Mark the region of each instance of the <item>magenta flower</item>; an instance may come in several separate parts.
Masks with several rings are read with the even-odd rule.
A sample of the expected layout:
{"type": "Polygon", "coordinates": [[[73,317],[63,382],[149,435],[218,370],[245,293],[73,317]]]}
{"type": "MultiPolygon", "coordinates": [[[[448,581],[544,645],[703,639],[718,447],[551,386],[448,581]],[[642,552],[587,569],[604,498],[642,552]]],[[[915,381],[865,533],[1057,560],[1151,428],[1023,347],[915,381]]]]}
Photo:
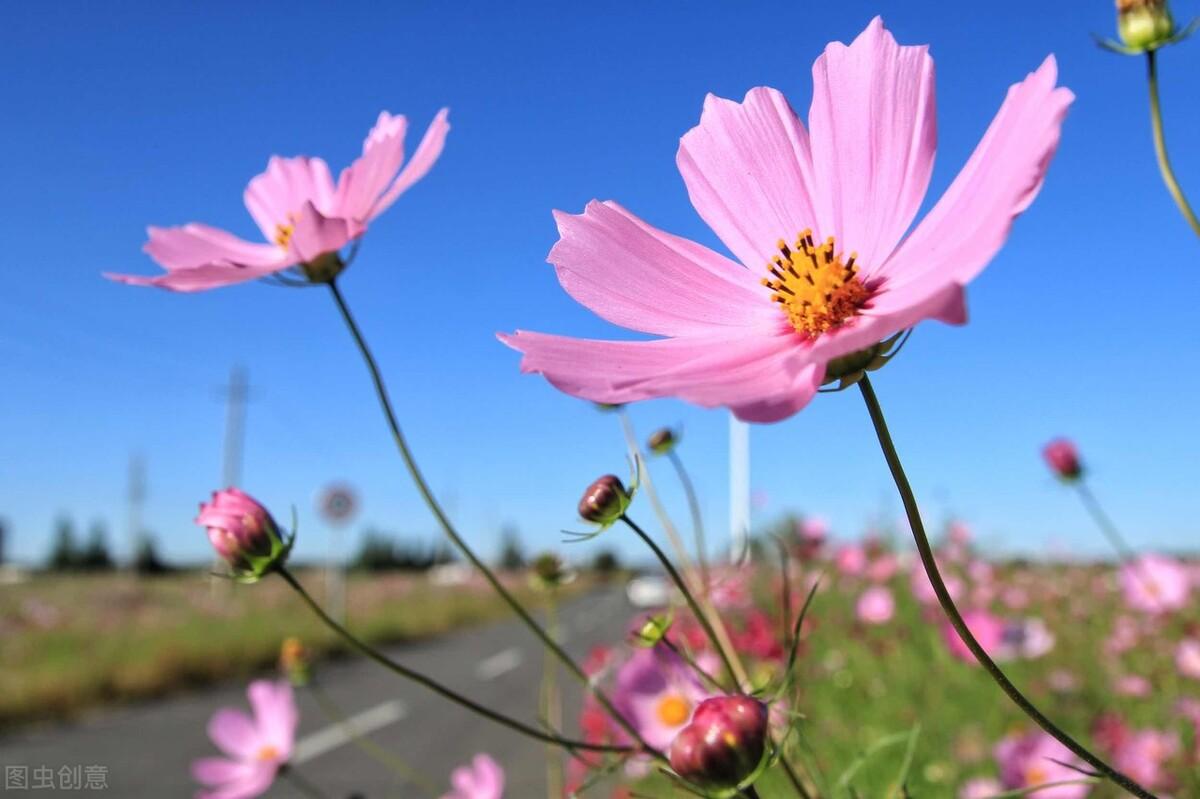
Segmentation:
{"type": "Polygon", "coordinates": [[[1132,733],[1123,739],[1114,753],[1114,766],[1138,782],[1149,787],[1163,787],[1168,778],[1164,767],[1167,761],[1176,756],[1180,749],[1180,741],[1175,733],[1149,729],[1144,729],[1132,733]]]}
{"type": "Polygon", "coordinates": [[[152,285],[180,292],[200,291],[252,280],[298,266],[308,280],[330,280],[343,266],[338,252],[365,232],[368,225],[429,171],[440,156],[449,127],[446,108],[437,114],[408,163],[404,165],[405,117],[382,112],[364,142],[362,156],[342,171],[335,185],[326,162],[319,158],[273,156],[264,172],[251,180],[244,193],[244,203],[267,242],[249,242],[223,230],[197,223],[171,228],[150,227],[145,251],[167,271],[158,277],[108,274],[111,279],[132,285],[152,285]]]}
{"type": "Polygon", "coordinates": [[[1071,440],[1064,438],[1057,438],[1044,445],[1042,452],[1043,458],[1052,471],[1061,479],[1068,482],[1075,480],[1082,476],[1083,468],[1076,446],[1071,440]]]}
{"type": "Polygon", "coordinates": [[[740,264],[696,243],[656,229],[614,202],[591,202],[579,216],[555,213],[561,238],[548,256],[565,291],[609,322],[662,337],[647,341],[584,340],[522,331],[499,338],[524,354],[521,371],[539,373],[560,390],[588,400],[615,404],[671,395],[706,407],[727,406],[742,420],[772,423],[804,408],[822,383],[854,376],[876,365],[894,336],[927,318],[960,325],[966,321],[964,287],[1000,249],[1014,218],[1034,200],[1055,147],[1072,93],[1057,86],[1054,57],[1011,90],[977,148],[947,192],[911,234],[905,236],[926,192],[936,147],[933,63],[925,47],[900,47],[877,17],[851,45],[831,43],[813,65],[814,93],[807,130],[778,90],[753,88],[740,103],[708,95],[699,125],[683,136],[676,160],[694,206],[740,264]]]}
{"type": "MultiPolygon", "coordinates": [[[[994,657],[1001,649],[1004,642],[1005,624],[1004,620],[983,609],[966,610],[961,614],[968,629],[987,654],[994,657]]],[[[973,655],[949,621],[942,623],[942,636],[951,654],[958,659],[972,665],[979,665],[973,655]]]]}
{"type": "Polygon", "coordinates": [[[834,564],[840,574],[849,577],[858,577],[862,575],[868,566],[868,557],[865,549],[860,543],[844,544],[834,552],[834,564]]]}
{"type": "MultiPolygon", "coordinates": [[[[1000,769],[1002,783],[1006,789],[1023,789],[1057,782],[1082,780],[1085,776],[1078,769],[1083,767],[1082,761],[1054,738],[1040,730],[1006,738],[996,746],[994,754],[1000,769]]],[[[1074,784],[1047,788],[1036,793],[1039,799],[1082,799],[1091,791],[1088,784],[1074,784]]]]}
{"type": "Polygon", "coordinates": [[[222,708],[212,717],[208,726],[209,737],[227,757],[209,757],[194,761],[191,769],[193,777],[205,786],[197,795],[198,799],[252,799],[265,793],[273,782],[280,767],[288,761],[292,753],[298,716],[291,685],[285,681],[258,680],[251,683],[247,692],[254,717],[238,709],[222,708]]]}
{"type": "Polygon", "coordinates": [[[1194,679],[1200,680],[1200,639],[1192,638],[1185,638],[1178,643],[1175,655],[1175,662],[1178,672],[1182,675],[1194,679]]]}
{"type": "Polygon", "coordinates": [[[879,585],[873,585],[865,590],[859,597],[856,603],[855,611],[858,620],[866,624],[879,625],[884,624],[891,620],[895,611],[895,602],[891,591],[886,587],[879,585]]]}
{"type": "Polygon", "coordinates": [[[469,765],[456,768],[451,775],[452,791],[444,795],[441,799],[502,799],[504,794],[505,778],[505,771],[488,754],[477,754],[469,765]]]}
{"type": "Polygon", "coordinates": [[[284,541],[275,522],[267,510],[252,497],[238,489],[233,487],[214,492],[210,502],[201,504],[195,523],[205,527],[210,542],[219,557],[227,562],[237,577],[249,581],[256,579],[282,563],[286,558],[291,546],[290,540],[284,541]]]}
{"type": "Polygon", "coordinates": [[[679,731],[689,723],[697,706],[711,695],[681,659],[663,646],[656,646],[651,649],[637,649],[617,672],[613,698],[617,710],[638,732],[651,747],[666,749],[679,731]]]}
{"type": "Polygon", "coordinates": [[[1130,608],[1149,613],[1162,613],[1181,609],[1187,605],[1191,588],[1191,580],[1187,569],[1175,559],[1154,554],[1147,554],[1121,566],[1120,581],[1125,602],[1130,608]]]}

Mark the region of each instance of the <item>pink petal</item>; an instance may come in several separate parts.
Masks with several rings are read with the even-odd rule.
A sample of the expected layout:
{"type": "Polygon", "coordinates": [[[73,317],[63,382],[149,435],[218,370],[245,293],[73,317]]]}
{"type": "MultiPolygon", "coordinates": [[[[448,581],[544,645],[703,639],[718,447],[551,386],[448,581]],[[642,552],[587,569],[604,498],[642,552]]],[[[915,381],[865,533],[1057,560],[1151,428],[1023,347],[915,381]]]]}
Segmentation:
{"type": "Polygon", "coordinates": [[[151,277],[105,273],[109,279],[132,285],[153,285],[177,291],[198,291],[251,280],[283,269],[295,263],[282,248],[273,245],[248,242],[224,231],[204,225],[192,223],[181,227],[148,229],[149,240],[143,249],[167,270],[168,274],[151,277]]]}
{"type": "Polygon", "coordinates": [[[267,169],[250,181],[244,193],[245,205],[268,241],[276,241],[279,226],[293,225],[304,204],[310,202],[323,212],[328,212],[333,206],[334,186],[327,164],[320,158],[297,157],[287,158],[273,156],[269,161],[267,169]]]}
{"type": "Polygon", "coordinates": [[[373,205],[396,175],[403,161],[406,120],[404,116],[394,116],[385,111],[380,113],[379,118],[363,143],[363,155],[341,172],[338,180],[333,208],[335,215],[362,223],[369,219],[373,205]]]}
{"type": "Polygon", "coordinates": [[[769,293],[745,268],[695,243],[657,230],[615,203],[592,201],[580,216],[555,212],[560,236],[547,260],[555,266],[560,283],[571,296],[603,318],[624,327],[661,335],[718,333],[720,327],[775,323],[779,310],[770,302],[769,293]]]}
{"type": "Polygon", "coordinates": [[[247,774],[241,779],[210,790],[203,790],[196,793],[197,799],[254,799],[266,793],[274,781],[277,774],[277,769],[273,763],[250,764],[247,774]]]}
{"type": "Polygon", "coordinates": [[[254,764],[240,761],[235,761],[222,758],[210,757],[196,760],[192,763],[191,774],[195,780],[207,785],[217,786],[245,779],[255,770],[254,764]]]}
{"type": "Polygon", "coordinates": [[[936,148],[934,67],[925,47],[900,47],[877,16],[850,46],[832,42],[813,65],[814,93],[809,115],[816,194],[821,198],[819,226],[822,236],[835,236],[841,250],[857,252],[868,273],[878,268],[896,246],[914,218],[928,186],[936,148]]]}
{"type": "Polygon", "coordinates": [[[1006,99],[970,159],[936,205],[879,272],[896,286],[937,279],[965,284],[988,263],[1005,240],[1016,216],[1028,207],[1040,189],[1050,161],[1058,145],[1062,123],[1074,95],[1066,88],[1056,87],[1057,71],[1054,56],[1048,57],[1036,72],[1009,89],[1006,99]]]}
{"type": "Polygon", "coordinates": [[[346,219],[325,217],[310,201],[303,205],[295,219],[294,228],[289,240],[289,253],[296,262],[309,262],[323,254],[338,251],[351,240],[350,224],[346,219]]]}
{"type": "Polygon", "coordinates": [[[446,136],[451,128],[448,122],[448,108],[443,108],[437,114],[422,139],[412,157],[391,186],[373,205],[368,214],[368,220],[374,218],[391,206],[400,195],[428,173],[438,159],[443,149],[446,136]]]}
{"type": "Polygon", "coordinates": [[[208,734],[216,746],[232,758],[242,760],[251,760],[256,756],[263,743],[257,726],[247,714],[239,710],[228,708],[224,708],[217,711],[208,724],[208,734]]]}
{"type": "Polygon", "coordinates": [[[808,134],[782,94],[773,89],[757,87],[747,93],[742,104],[708,95],[699,124],[682,137],[676,161],[698,213],[742,263],[752,270],[762,270],[776,253],[779,239],[791,242],[804,228],[817,228],[819,220],[814,200],[814,170],[808,134]]]}
{"type": "Polygon", "coordinates": [[[247,693],[262,740],[277,749],[279,761],[286,761],[291,754],[298,720],[298,712],[295,704],[291,685],[285,681],[256,680],[249,685],[247,693]]]}

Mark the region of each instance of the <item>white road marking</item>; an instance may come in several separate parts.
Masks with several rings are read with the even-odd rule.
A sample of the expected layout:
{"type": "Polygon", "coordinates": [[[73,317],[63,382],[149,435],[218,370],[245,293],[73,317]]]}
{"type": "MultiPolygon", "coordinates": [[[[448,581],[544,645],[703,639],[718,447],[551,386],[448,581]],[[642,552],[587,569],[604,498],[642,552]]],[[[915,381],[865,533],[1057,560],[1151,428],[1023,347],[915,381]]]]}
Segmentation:
{"type": "Polygon", "coordinates": [[[400,700],[392,700],[381,704],[348,718],[344,722],[331,725],[308,735],[296,742],[290,762],[301,763],[316,758],[351,741],[354,737],[368,734],[404,718],[408,711],[400,700]]]}
{"type": "Polygon", "coordinates": [[[476,678],[482,681],[490,681],[520,666],[523,659],[521,652],[516,648],[510,647],[480,661],[477,665],[475,671],[476,678]]]}

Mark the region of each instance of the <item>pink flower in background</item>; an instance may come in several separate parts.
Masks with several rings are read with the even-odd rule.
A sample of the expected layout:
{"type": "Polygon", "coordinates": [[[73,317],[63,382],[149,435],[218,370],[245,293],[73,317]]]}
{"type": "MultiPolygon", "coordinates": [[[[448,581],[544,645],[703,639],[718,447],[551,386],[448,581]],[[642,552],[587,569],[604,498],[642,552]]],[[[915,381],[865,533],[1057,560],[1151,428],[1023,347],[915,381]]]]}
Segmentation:
{"type": "Polygon", "coordinates": [[[1181,675],[1194,679],[1200,680],[1200,640],[1193,638],[1188,638],[1180,641],[1176,648],[1175,661],[1177,669],[1181,675]]]}
{"type": "Polygon", "coordinates": [[[1122,566],[1120,572],[1121,587],[1126,604],[1134,609],[1150,613],[1159,613],[1182,609],[1187,605],[1191,587],[1190,577],[1186,568],[1175,559],[1154,554],[1146,554],[1122,566]]]}
{"type": "Polygon", "coordinates": [[[885,624],[892,619],[895,609],[895,603],[894,598],[890,590],[883,586],[876,585],[868,588],[861,594],[856,603],[856,616],[862,622],[875,625],[885,624]]]}
{"type": "Polygon", "coordinates": [[[1115,693],[1122,696],[1139,697],[1143,697],[1148,696],[1151,692],[1152,688],[1149,681],[1144,677],[1134,674],[1128,674],[1119,676],[1113,680],[1113,689],[1115,693]]]}
{"type": "Polygon", "coordinates": [[[991,799],[997,795],[1005,792],[1005,788],[999,781],[992,778],[975,778],[964,784],[958,794],[958,799],[991,799]]]}
{"type": "Polygon", "coordinates": [[[742,420],[776,422],[801,410],[822,384],[864,369],[879,353],[880,343],[928,318],[959,325],[966,321],[964,286],[996,255],[1016,217],[1037,195],[1073,94],[1057,86],[1054,57],[1013,88],[970,159],[940,201],[906,237],[928,186],[936,147],[933,63],[925,47],[900,47],[878,17],[849,46],[832,42],[813,66],[814,90],[807,131],[782,94],[771,88],[753,88],[740,103],[708,95],[699,125],[682,137],[677,162],[695,209],[734,255],[736,262],[699,244],[656,229],[614,202],[591,202],[582,215],[555,214],[561,237],[548,256],[565,291],[609,322],[661,337],[650,341],[587,340],[520,331],[499,339],[523,353],[521,371],[539,373],[561,391],[593,401],[615,404],[671,395],[706,407],[727,406],[742,420]],[[869,350],[856,364],[830,362],[869,350]]]}
{"type": "Polygon", "coordinates": [[[1077,480],[1082,474],[1083,470],[1076,446],[1073,442],[1065,438],[1058,438],[1049,442],[1043,447],[1042,454],[1047,464],[1060,479],[1067,481],[1077,480]]]}
{"type": "Polygon", "coordinates": [[[469,765],[456,768],[451,775],[452,792],[443,795],[442,799],[503,799],[506,773],[488,754],[476,754],[469,765]]]}
{"type": "Polygon", "coordinates": [[[679,657],[660,645],[649,649],[637,649],[618,670],[612,697],[618,712],[638,730],[648,744],[659,749],[666,749],[679,731],[688,724],[697,705],[712,694],[706,691],[696,676],[679,657]]]}
{"type": "Polygon", "coordinates": [[[215,713],[208,725],[208,735],[227,757],[212,757],[195,760],[191,769],[193,777],[205,786],[197,795],[198,799],[250,799],[266,792],[274,781],[278,770],[291,756],[298,719],[291,685],[286,681],[257,680],[249,685],[247,693],[254,717],[236,709],[224,708],[215,713]]]}
{"type": "Polygon", "coordinates": [[[171,228],[150,227],[145,251],[167,271],[156,277],[108,274],[111,279],[132,285],[152,285],[180,292],[200,291],[252,280],[296,266],[307,266],[306,272],[312,279],[328,279],[319,273],[340,268],[318,263],[322,256],[334,254],[366,232],[368,224],[429,171],[440,156],[449,127],[446,109],[439,111],[407,165],[403,165],[406,118],[383,112],[363,143],[363,155],[342,171],[335,185],[325,160],[306,157],[271,157],[266,171],[251,180],[244,193],[245,206],[262,232],[265,243],[248,242],[226,231],[197,223],[171,228]]]}
{"type": "MultiPolygon", "coordinates": [[[[982,609],[966,610],[961,614],[967,627],[987,654],[994,657],[1002,645],[1005,628],[1004,620],[982,609]]],[[[942,625],[943,638],[951,654],[966,663],[977,664],[976,659],[949,621],[944,621],[942,625]]]]}
{"type": "Polygon", "coordinates": [[[851,577],[862,576],[867,566],[867,556],[864,548],[859,544],[847,544],[838,548],[834,555],[834,564],[840,574],[851,577]]]}
{"type": "Polygon", "coordinates": [[[898,571],[900,567],[899,559],[894,553],[885,551],[872,560],[866,568],[865,575],[870,581],[881,583],[889,581],[898,571]]]}
{"type": "Polygon", "coordinates": [[[1104,644],[1105,651],[1114,655],[1121,654],[1132,648],[1137,644],[1140,634],[1138,624],[1128,616],[1119,616],[1114,620],[1113,628],[1104,644]]]}
{"type": "MultiPolygon", "coordinates": [[[[1021,735],[1007,737],[996,746],[994,753],[1000,769],[1002,784],[1007,789],[1022,789],[1056,782],[1081,780],[1085,775],[1071,766],[1083,768],[1082,761],[1051,736],[1040,730],[1021,735]]],[[[1091,786],[1087,784],[1057,786],[1038,791],[1035,795],[1042,799],[1081,799],[1089,794],[1091,786]]]]}
{"type": "Polygon", "coordinates": [[[1004,625],[1002,641],[996,652],[996,659],[1001,660],[1034,659],[1044,656],[1054,648],[1056,639],[1043,620],[1039,618],[1032,617],[1008,622],[1004,625]]]}
{"type": "MultiPolygon", "coordinates": [[[[910,587],[915,598],[923,605],[933,605],[938,603],[936,593],[920,559],[914,559],[911,569],[910,578],[910,587]]],[[[960,598],[964,590],[963,582],[955,575],[942,570],[943,581],[950,596],[956,601],[960,598]]]]}
{"type": "Polygon", "coordinates": [[[1180,742],[1177,734],[1151,729],[1145,729],[1129,734],[1115,750],[1113,765],[1132,779],[1147,787],[1162,787],[1166,778],[1163,766],[1180,751],[1180,742]]]}

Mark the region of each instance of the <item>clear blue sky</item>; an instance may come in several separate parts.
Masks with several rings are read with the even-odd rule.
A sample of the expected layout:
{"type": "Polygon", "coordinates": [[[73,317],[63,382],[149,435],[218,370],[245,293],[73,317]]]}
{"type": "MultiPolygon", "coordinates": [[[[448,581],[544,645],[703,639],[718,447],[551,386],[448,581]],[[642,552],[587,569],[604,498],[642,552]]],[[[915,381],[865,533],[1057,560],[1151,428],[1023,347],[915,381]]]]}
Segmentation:
{"type": "MultiPolygon", "coordinates": [[[[516,524],[532,548],[556,543],[583,486],[599,473],[625,469],[617,422],[517,371],[517,355],[494,341],[493,332],[519,327],[599,337],[615,331],[565,296],[544,259],[556,236],[550,209],[578,212],[590,198],[615,198],[656,225],[720,247],[691,208],[673,162],[678,138],[697,121],[705,92],[738,98],[753,85],[778,86],[800,110],[809,105],[811,62],[830,39],[851,40],[877,12],[903,43],[930,43],[937,64],[940,143],[931,196],[939,194],[969,154],[1009,86],[1054,52],[1065,84],[1079,95],[1044,190],[996,261],[969,289],[972,323],[963,329],[927,323],[875,382],[919,494],[933,519],[959,513],[997,548],[1105,551],[1076,503],[1045,474],[1037,449],[1052,434],[1074,435],[1094,468],[1095,488],[1136,544],[1180,548],[1197,541],[1196,296],[1200,250],[1159,184],[1149,138],[1142,62],[1101,52],[1089,35],[1113,30],[1111,3],[803,2],[530,3],[26,3],[8,7],[0,36],[5,276],[0,307],[0,515],[9,519],[16,557],[40,560],[59,512],[124,529],[127,461],[141,451],[150,467],[146,521],[171,557],[200,557],[207,545],[189,519],[220,476],[223,409],[216,395],[234,362],[247,365],[252,383],[244,484],[285,516],[293,503],[301,514],[301,553],[322,553],[325,539],[310,507],[317,488],[334,477],[359,484],[365,501],[361,522],[432,537],[434,529],[392,451],[361,365],[324,290],[287,290],[257,284],[189,296],[109,284],[100,271],[155,271],[141,251],[145,226],[199,220],[255,237],[240,192],[271,154],[321,154],[337,169],[351,159],[380,109],[407,114],[418,134],[441,105],[450,106],[453,129],[437,168],[374,226],[343,286],[387,371],[402,419],[431,478],[472,540],[492,551],[501,524],[516,524]]],[[[754,486],[770,498],[763,516],[792,508],[823,514],[847,535],[899,509],[858,395],[825,395],[792,421],[753,430],[754,486]]],[[[664,401],[633,408],[643,434],[666,422],[686,426],[684,457],[694,470],[713,529],[725,525],[726,416],[664,401]]],[[[1199,106],[1194,103],[1200,41],[1162,53],[1165,110],[1179,175],[1200,200],[1199,106]]],[[[1194,0],[1175,4],[1181,20],[1200,12],[1194,0]]]]}

